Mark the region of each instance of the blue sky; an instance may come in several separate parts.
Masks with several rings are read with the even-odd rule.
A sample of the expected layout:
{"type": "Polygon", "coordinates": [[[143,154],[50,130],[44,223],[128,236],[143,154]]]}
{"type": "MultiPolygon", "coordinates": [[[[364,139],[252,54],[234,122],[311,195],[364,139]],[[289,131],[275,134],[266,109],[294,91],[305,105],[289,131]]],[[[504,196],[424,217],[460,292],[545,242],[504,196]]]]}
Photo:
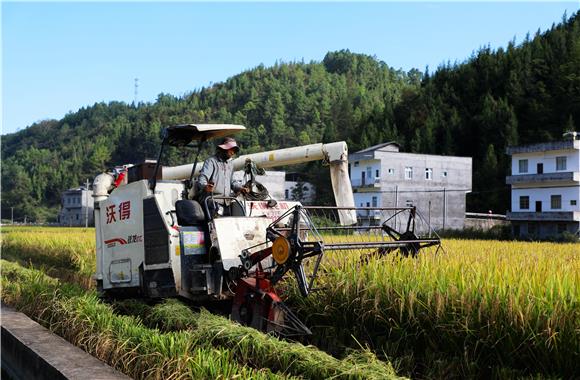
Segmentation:
{"type": "Polygon", "coordinates": [[[15,132],[43,119],[60,119],[67,113],[96,102],[117,100],[131,103],[134,99],[134,79],[139,78],[138,101],[154,101],[160,92],[179,96],[212,83],[224,81],[229,77],[260,64],[271,66],[277,61],[321,61],[327,52],[342,49],[373,55],[395,68],[424,70],[427,64],[432,71],[443,62],[462,62],[481,46],[502,47],[514,38],[519,44],[528,32],[532,35],[539,29],[543,31],[560,22],[565,11],[570,15],[580,10],[579,1],[555,2],[380,2],[356,3],[334,2],[257,2],[249,3],[231,2],[213,3],[191,2],[164,3],[156,2],[98,3],[76,2],[5,2],[1,4],[2,18],[2,134],[15,132]]]}

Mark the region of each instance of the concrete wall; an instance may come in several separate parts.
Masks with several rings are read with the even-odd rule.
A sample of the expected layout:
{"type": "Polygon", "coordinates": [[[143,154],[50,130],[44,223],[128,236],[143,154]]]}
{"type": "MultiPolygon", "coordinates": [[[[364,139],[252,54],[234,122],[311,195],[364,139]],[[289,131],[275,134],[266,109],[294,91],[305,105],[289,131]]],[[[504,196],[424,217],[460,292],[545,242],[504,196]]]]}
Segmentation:
{"type": "Polygon", "coordinates": [[[24,315],[3,304],[1,308],[2,315],[1,322],[1,351],[2,369],[6,371],[11,378],[18,379],[56,380],[79,379],[129,380],[130,378],[117,371],[56,335],[24,315]]]}
{"type": "Polygon", "coordinates": [[[465,218],[465,228],[477,229],[478,230],[483,230],[485,231],[490,229],[495,226],[502,225],[510,225],[510,221],[487,218],[465,218]]]}

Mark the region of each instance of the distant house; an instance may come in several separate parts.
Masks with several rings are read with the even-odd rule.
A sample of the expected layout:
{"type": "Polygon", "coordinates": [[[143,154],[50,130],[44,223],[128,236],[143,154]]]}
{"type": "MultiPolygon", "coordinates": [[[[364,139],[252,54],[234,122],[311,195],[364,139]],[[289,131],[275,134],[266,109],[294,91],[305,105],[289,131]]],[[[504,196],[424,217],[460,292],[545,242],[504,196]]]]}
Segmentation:
{"type": "Polygon", "coordinates": [[[311,205],[314,201],[316,197],[316,191],[315,186],[311,183],[307,181],[307,177],[301,173],[287,173],[285,182],[284,197],[285,200],[294,201],[299,201],[303,204],[307,205],[311,205]]]}
{"type": "MultiPolygon", "coordinates": [[[[260,183],[266,187],[271,197],[276,200],[300,201],[304,204],[311,204],[315,197],[315,189],[312,184],[304,181],[304,176],[297,173],[287,173],[284,171],[266,171],[264,175],[260,175],[256,176],[256,181],[260,183]]],[[[244,182],[245,180],[243,171],[236,171],[233,176],[233,180],[244,182]]]]}
{"type": "MultiPolygon", "coordinates": [[[[400,152],[400,145],[394,142],[386,142],[349,154],[349,168],[356,207],[393,207],[414,206],[431,225],[435,229],[460,229],[464,228],[466,205],[466,194],[472,190],[472,159],[467,157],[443,156],[400,152]]],[[[358,211],[360,223],[373,225],[381,222],[379,213],[367,210],[358,211]]]]}
{"type": "Polygon", "coordinates": [[[574,132],[567,134],[568,139],[564,141],[542,143],[530,145],[508,147],[506,153],[511,156],[511,175],[506,177],[506,183],[511,186],[511,210],[507,215],[507,219],[511,222],[514,235],[521,237],[553,237],[566,232],[579,235],[580,224],[580,135],[574,132]]]}
{"type": "Polygon", "coordinates": [[[61,209],[57,217],[59,225],[66,226],[85,226],[88,221],[88,226],[94,226],[94,216],[93,218],[94,204],[92,194],[92,190],[85,187],[78,187],[80,188],[71,189],[64,191],[61,196],[61,209]]]}

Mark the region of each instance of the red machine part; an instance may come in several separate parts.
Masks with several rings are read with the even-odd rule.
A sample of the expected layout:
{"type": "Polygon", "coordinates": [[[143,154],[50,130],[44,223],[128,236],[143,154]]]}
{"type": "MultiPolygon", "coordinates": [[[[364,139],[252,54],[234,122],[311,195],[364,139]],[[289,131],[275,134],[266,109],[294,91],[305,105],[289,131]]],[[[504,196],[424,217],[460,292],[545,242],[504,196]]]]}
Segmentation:
{"type": "Polygon", "coordinates": [[[286,312],[284,307],[280,307],[283,303],[268,279],[260,272],[254,277],[243,278],[238,281],[233,302],[232,311],[232,318],[240,323],[257,329],[266,332],[272,332],[281,331],[285,326],[285,316],[286,312]]]}

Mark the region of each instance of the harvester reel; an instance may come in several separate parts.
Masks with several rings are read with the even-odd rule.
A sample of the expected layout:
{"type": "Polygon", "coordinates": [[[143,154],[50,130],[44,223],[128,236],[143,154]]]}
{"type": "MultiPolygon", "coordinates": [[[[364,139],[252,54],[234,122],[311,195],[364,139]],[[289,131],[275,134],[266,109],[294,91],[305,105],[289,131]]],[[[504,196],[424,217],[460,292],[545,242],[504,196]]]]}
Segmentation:
{"type": "Polygon", "coordinates": [[[401,235],[399,240],[404,241],[411,241],[404,246],[400,247],[399,251],[402,256],[406,257],[410,256],[414,258],[417,256],[421,247],[418,241],[419,237],[415,233],[411,231],[406,231],[401,235]]]}

